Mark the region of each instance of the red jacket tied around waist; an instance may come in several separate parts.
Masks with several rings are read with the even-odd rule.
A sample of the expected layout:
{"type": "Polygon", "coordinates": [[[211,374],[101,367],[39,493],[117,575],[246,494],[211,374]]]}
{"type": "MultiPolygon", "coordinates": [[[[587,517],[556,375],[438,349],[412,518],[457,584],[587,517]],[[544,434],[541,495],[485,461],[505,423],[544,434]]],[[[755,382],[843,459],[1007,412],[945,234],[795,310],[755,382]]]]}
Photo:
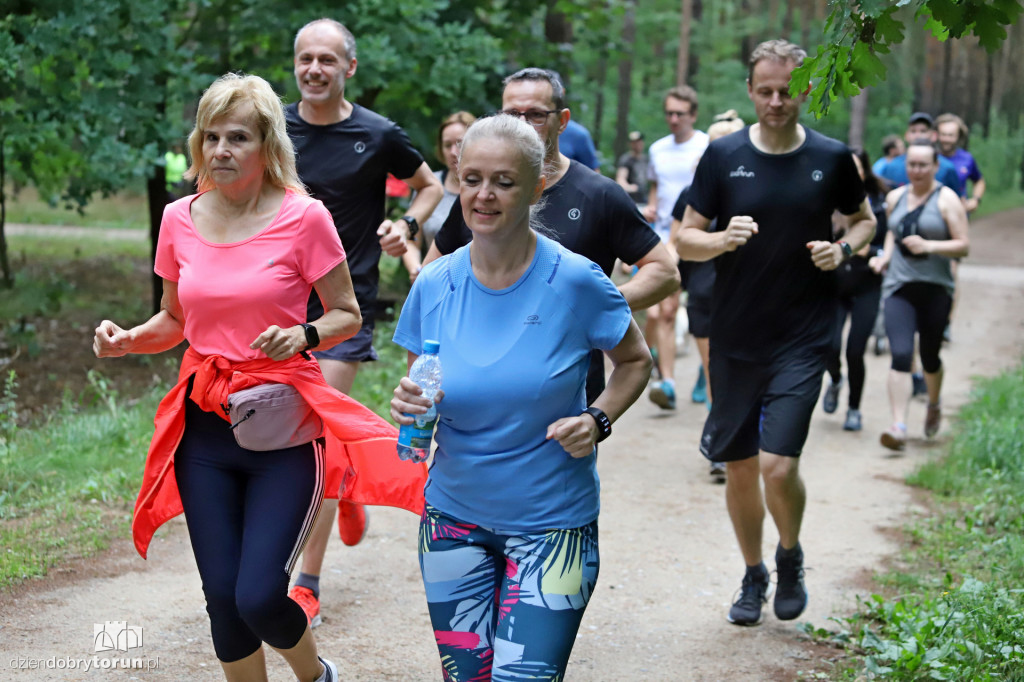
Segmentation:
{"type": "Polygon", "coordinates": [[[337,391],[326,383],[316,362],[296,356],[286,361],[275,361],[268,358],[234,363],[218,355],[203,356],[189,348],[183,358],[177,383],[161,401],[155,416],[155,431],[150,445],[132,526],[133,538],[137,551],[145,558],[154,532],[164,523],[183,511],[174,472],[174,455],[183,436],[189,377],[194,376],[191,398],[201,409],[227,417],[219,405],[226,404],[230,393],[260,384],[273,382],[293,385],[324,421],[326,444],[326,497],[342,499],[361,504],[395,506],[420,515],[424,507],[423,491],[427,466],[399,460],[396,454],[397,429],[357,401],[337,391]]]}

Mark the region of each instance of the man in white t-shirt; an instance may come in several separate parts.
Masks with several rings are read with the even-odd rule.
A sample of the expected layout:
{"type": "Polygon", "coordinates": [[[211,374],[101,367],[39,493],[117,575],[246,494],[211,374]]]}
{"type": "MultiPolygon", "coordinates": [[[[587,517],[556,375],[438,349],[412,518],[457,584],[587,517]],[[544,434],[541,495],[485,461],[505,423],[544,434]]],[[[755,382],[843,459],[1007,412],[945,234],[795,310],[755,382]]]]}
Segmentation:
{"type": "MultiPolygon", "coordinates": [[[[687,85],[670,88],[664,99],[664,113],[671,133],[650,145],[648,166],[649,196],[644,215],[671,250],[669,235],[672,222],[672,209],[683,190],[691,184],[697,164],[708,145],[708,136],[693,127],[697,117],[698,103],[696,91],[687,85]]],[[[645,336],[649,344],[655,349],[660,380],[651,384],[649,398],[663,409],[674,409],[676,404],[674,368],[676,350],[675,323],[679,300],[678,294],[669,296],[648,310],[645,336]]]]}

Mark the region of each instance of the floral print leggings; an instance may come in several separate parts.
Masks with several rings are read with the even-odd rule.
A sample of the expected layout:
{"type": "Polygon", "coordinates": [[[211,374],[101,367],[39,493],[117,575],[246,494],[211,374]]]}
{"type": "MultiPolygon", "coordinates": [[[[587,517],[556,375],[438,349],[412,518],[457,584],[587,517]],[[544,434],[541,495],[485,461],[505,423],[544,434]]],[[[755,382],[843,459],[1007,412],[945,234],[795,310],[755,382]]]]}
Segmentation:
{"type": "Polygon", "coordinates": [[[579,626],[599,573],[598,531],[597,521],[575,529],[551,529],[541,533],[505,534],[455,519],[428,505],[422,515],[419,536],[419,556],[429,611],[441,660],[444,681],[467,682],[538,680],[562,681],[579,626]]]}

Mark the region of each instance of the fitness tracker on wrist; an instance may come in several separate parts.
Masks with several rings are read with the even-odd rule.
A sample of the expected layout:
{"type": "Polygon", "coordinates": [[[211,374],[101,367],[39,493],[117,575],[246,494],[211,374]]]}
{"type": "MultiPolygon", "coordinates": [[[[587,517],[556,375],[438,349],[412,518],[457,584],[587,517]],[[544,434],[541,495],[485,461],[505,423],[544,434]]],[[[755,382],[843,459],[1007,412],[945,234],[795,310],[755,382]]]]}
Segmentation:
{"type": "Polygon", "coordinates": [[[845,241],[840,241],[836,243],[838,243],[841,249],[842,254],[842,258],[844,262],[848,260],[852,257],[853,253],[852,247],[845,241]]]}
{"type": "Polygon", "coordinates": [[[598,408],[594,407],[589,407],[583,412],[591,415],[594,419],[599,429],[599,434],[596,442],[600,443],[608,437],[612,431],[612,425],[610,420],[604,412],[598,408]]]}
{"type": "Polygon", "coordinates": [[[406,215],[401,218],[402,220],[406,221],[409,227],[408,239],[413,240],[419,231],[419,227],[418,222],[414,217],[410,215],[406,215]]]}
{"type": "Polygon", "coordinates": [[[303,351],[307,351],[319,345],[320,341],[319,335],[317,329],[312,324],[306,323],[302,323],[299,325],[303,327],[307,344],[303,350],[303,351]]]}

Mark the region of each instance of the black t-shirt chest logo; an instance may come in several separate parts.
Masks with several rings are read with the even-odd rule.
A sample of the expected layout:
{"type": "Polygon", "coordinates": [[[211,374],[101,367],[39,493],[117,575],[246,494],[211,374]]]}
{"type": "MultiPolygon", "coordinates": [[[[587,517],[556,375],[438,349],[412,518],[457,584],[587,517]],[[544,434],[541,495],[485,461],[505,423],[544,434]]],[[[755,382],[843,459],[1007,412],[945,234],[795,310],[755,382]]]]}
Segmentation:
{"type": "Polygon", "coordinates": [[[811,174],[812,181],[819,182],[823,179],[823,172],[820,170],[813,170],[811,174]]]}
{"type": "Polygon", "coordinates": [[[732,178],[755,178],[755,172],[746,170],[744,166],[741,164],[738,168],[730,172],[729,176],[732,178]]]}
{"type": "Polygon", "coordinates": [[[366,149],[366,144],[362,141],[358,141],[354,145],[353,150],[358,154],[362,154],[366,149]]]}
{"type": "Polygon", "coordinates": [[[568,211],[568,218],[575,221],[580,219],[581,215],[581,211],[577,208],[573,208],[568,211]]]}

